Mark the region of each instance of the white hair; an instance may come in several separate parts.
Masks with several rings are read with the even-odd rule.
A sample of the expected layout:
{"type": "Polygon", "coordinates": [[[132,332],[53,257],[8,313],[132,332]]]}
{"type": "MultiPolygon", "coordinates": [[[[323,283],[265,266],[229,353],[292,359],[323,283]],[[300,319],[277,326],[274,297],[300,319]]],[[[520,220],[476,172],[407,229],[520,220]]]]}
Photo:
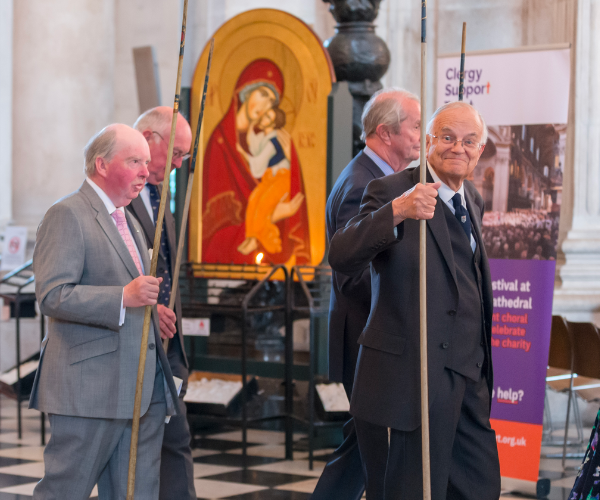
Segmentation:
{"type": "Polygon", "coordinates": [[[156,107],[148,110],[138,117],[138,118],[132,127],[141,132],[148,129],[154,131],[161,133],[165,131],[171,125],[172,119],[172,113],[169,114],[156,107]]]}
{"type": "Polygon", "coordinates": [[[95,163],[98,157],[104,158],[108,162],[110,162],[116,152],[116,146],[117,142],[116,138],[117,134],[114,128],[105,127],[90,139],[84,149],[84,172],[87,177],[93,176],[96,170],[95,163]]]}
{"type": "Polygon", "coordinates": [[[471,105],[465,102],[461,101],[453,101],[445,104],[440,107],[435,111],[427,125],[427,134],[431,134],[433,130],[434,123],[439,114],[447,110],[458,109],[468,109],[474,111],[477,115],[479,119],[482,126],[482,133],[481,144],[484,145],[487,143],[488,133],[488,129],[484,119],[477,109],[471,105]]]}
{"type": "Polygon", "coordinates": [[[420,102],[418,97],[414,94],[401,88],[392,87],[379,90],[373,95],[365,105],[363,111],[361,118],[363,130],[360,138],[363,142],[368,137],[376,132],[377,126],[381,124],[387,127],[394,133],[398,133],[400,129],[400,124],[408,117],[403,106],[404,100],[408,99],[420,102]]]}

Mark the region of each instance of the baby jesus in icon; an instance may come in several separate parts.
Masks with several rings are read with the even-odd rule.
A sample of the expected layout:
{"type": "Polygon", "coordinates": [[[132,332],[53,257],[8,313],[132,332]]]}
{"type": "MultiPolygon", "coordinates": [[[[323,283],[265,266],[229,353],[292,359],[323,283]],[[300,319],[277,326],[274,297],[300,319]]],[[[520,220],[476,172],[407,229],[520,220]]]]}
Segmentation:
{"type": "Polygon", "coordinates": [[[280,232],[276,222],[292,216],[297,212],[304,200],[304,194],[298,193],[289,202],[291,177],[290,173],[291,137],[284,127],[286,123],[286,115],[279,107],[273,107],[267,111],[255,122],[251,124],[246,137],[249,153],[237,143],[237,150],[247,160],[252,176],[260,181],[249,196],[245,217],[245,240],[237,247],[240,253],[247,255],[258,249],[259,243],[270,255],[282,252],[282,244],[280,232]]]}

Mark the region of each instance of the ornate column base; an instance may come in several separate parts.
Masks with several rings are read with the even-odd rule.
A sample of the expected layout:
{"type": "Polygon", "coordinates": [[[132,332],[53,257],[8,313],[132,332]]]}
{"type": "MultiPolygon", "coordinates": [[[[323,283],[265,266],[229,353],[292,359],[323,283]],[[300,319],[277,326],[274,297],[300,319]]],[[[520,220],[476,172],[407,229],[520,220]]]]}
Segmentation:
{"type": "Polygon", "coordinates": [[[361,119],[362,112],[365,104],[374,93],[383,87],[379,80],[386,72],[390,63],[390,53],[384,41],[376,35],[373,22],[377,15],[381,0],[368,0],[359,2],[348,0],[322,0],[331,4],[330,9],[333,16],[338,23],[335,28],[336,34],[323,43],[328,50],[335,70],[337,82],[348,81],[350,93],[353,97],[353,151],[355,156],[365,145],[360,139],[362,130],[361,119]]]}

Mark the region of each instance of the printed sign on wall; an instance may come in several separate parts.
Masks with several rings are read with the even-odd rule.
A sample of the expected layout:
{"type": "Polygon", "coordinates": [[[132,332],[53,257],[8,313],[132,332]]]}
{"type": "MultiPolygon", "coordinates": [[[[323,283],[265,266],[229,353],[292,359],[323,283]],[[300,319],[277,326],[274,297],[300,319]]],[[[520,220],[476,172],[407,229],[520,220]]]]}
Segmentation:
{"type": "Polygon", "coordinates": [[[27,228],[19,226],[7,226],[4,235],[3,248],[2,257],[0,261],[0,271],[9,271],[17,268],[21,266],[25,263],[27,239],[27,228]]]}

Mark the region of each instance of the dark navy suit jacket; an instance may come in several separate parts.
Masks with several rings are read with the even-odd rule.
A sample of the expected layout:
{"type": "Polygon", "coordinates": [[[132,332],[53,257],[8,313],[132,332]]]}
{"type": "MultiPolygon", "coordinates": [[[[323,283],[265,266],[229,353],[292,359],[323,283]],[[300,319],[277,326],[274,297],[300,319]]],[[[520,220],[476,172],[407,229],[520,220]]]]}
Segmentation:
{"type": "MultiPolygon", "coordinates": [[[[335,234],[331,241],[329,261],[333,269],[340,273],[362,276],[366,265],[371,265],[372,301],[370,315],[358,342],[362,345],[351,403],[351,415],[378,425],[404,431],[414,431],[420,424],[419,259],[419,221],[408,219],[397,225],[397,234],[394,233],[392,201],[419,182],[419,168],[398,173],[371,182],[365,192],[359,214],[335,234]]],[[[437,394],[435,382],[447,364],[450,350],[446,346],[461,345],[461,332],[455,329],[456,315],[459,300],[453,253],[442,202],[438,196],[433,219],[427,220],[427,288],[429,399],[430,405],[444,394],[437,394]]],[[[491,333],[493,302],[490,270],[481,235],[481,228],[484,205],[482,198],[472,183],[464,180],[466,204],[472,220],[476,242],[481,250],[482,302],[484,313],[485,362],[482,371],[487,381],[490,398],[493,385],[491,350],[491,333]]]]}
{"type": "MultiPolygon", "coordinates": [[[[369,316],[371,301],[371,280],[368,262],[365,269],[357,275],[350,277],[334,271],[332,275],[332,292],[330,301],[329,324],[329,380],[337,382],[343,382],[348,393],[352,385],[359,347],[358,341],[369,316]]],[[[384,176],[384,172],[362,151],[347,165],[338,178],[327,200],[326,217],[328,240],[330,241],[337,230],[344,227],[350,219],[358,215],[363,194],[368,183],[373,180],[384,176]]]]}

